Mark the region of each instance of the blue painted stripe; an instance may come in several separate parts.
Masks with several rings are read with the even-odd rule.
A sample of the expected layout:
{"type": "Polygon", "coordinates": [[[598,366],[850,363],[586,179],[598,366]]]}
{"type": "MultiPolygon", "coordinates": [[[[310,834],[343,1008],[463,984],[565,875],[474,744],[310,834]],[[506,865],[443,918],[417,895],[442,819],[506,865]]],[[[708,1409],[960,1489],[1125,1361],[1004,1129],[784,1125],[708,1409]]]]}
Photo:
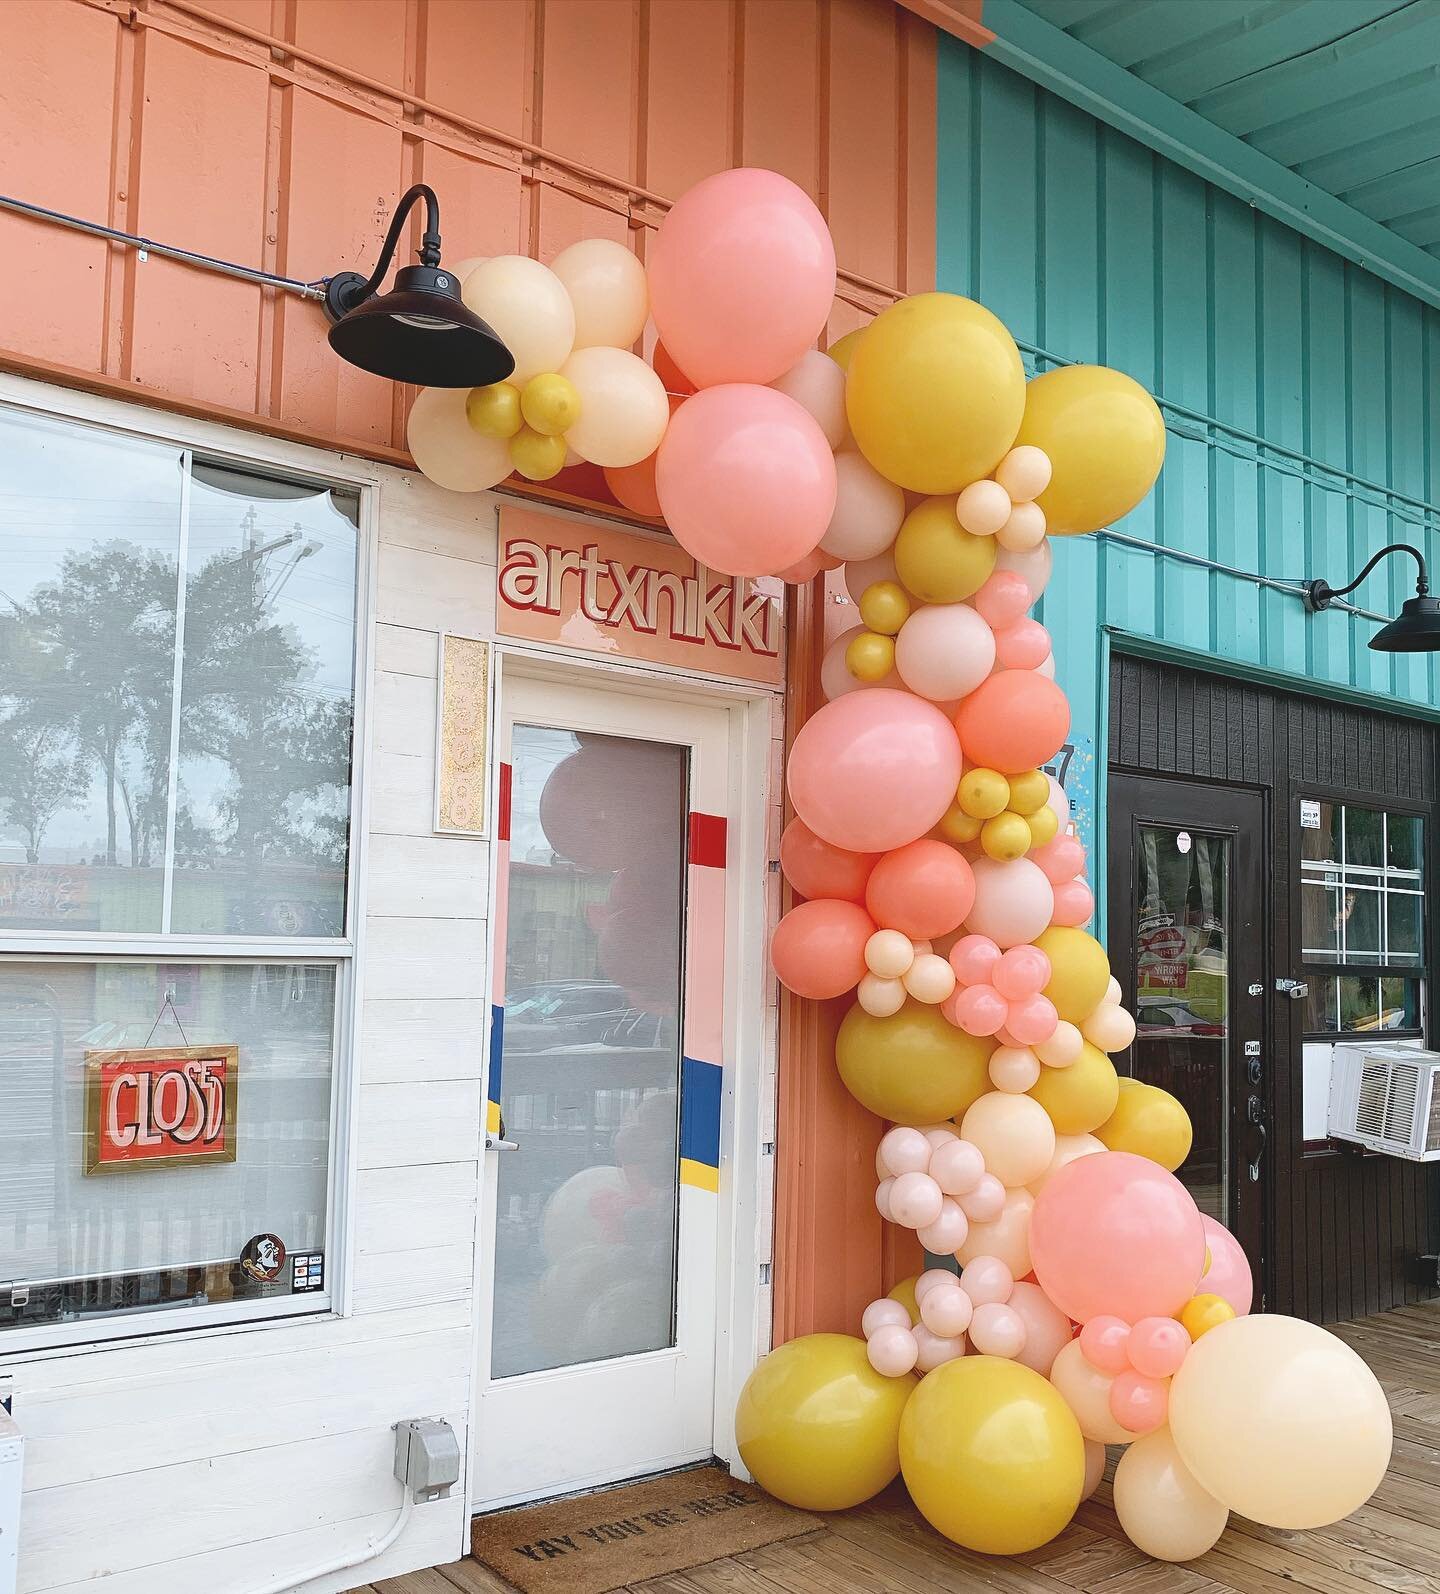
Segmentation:
{"type": "Polygon", "coordinates": [[[501,1098],[504,1019],[506,1013],[502,1004],[491,1004],[491,1027],[489,1049],[489,1069],[487,1095],[489,1100],[498,1103],[501,1098]]]}
{"type": "Polygon", "coordinates": [[[682,1058],[680,1124],[680,1157],[718,1169],[719,1159],[723,1071],[720,1066],[686,1056],[682,1058]]]}

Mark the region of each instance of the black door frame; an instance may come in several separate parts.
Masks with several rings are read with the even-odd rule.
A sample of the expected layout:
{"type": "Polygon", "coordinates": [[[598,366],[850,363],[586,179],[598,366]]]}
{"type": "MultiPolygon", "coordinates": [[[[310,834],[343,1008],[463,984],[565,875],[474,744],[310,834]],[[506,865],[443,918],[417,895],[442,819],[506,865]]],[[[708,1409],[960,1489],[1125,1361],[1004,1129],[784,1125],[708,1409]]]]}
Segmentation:
{"type": "MultiPolygon", "coordinates": [[[[1275,1165],[1269,1143],[1276,1069],[1284,1063],[1274,1053],[1271,1029],[1270,908],[1266,891],[1269,823],[1267,792],[1262,788],[1171,776],[1113,765],[1107,774],[1108,951],[1127,1006],[1135,1012],[1136,988],[1135,928],[1136,842],[1138,826],[1151,824],[1230,838],[1228,894],[1229,950],[1226,1157],[1230,1198],[1229,1223],[1249,1255],[1257,1287],[1257,1310],[1266,1296],[1269,1220],[1275,1165]],[[1246,1045],[1259,1046],[1260,1080],[1254,1080],[1246,1045]],[[1258,1158],[1259,1178],[1252,1181],[1249,1169],[1258,1158]]],[[[1115,1060],[1123,1072],[1134,1073],[1133,1047],[1115,1060]]]]}

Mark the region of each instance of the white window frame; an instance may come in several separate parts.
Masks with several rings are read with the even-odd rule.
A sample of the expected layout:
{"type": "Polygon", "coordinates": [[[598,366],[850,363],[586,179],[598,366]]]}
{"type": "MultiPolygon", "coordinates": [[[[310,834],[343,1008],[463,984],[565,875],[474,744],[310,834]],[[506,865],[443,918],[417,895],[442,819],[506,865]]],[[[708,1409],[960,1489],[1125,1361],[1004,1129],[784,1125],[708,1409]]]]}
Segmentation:
{"type": "Polygon", "coordinates": [[[0,408],[174,447],[245,471],[285,475],[356,493],[358,509],[350,824],[346,888],[346,933],[336,938],[277,938],[66,931],[0,932],[0,962],[254,963],[322,963],[337,966],[327,1197],[324,1292],[227,1303],[118,1312],[70,1322],[0,1330],[0,1369],[13,1357],[72,1356],[117,1343],[132,1345],[177,1337],[292,1324],[297,1320],[349,1316],[353,1306],[355,1135],[359,1091],[358,1036],[361,1011],[369,803],[370,691],[375,663],[380,472],[367,461],[214,423],[0,373],[0,408]]]}

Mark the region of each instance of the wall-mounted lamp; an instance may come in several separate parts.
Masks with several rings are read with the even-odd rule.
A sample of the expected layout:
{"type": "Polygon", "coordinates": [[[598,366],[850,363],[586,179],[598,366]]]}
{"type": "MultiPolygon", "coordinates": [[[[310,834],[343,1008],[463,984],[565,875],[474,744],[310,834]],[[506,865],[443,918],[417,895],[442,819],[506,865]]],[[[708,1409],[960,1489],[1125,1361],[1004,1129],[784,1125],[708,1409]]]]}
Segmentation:
{"type": "Polygon", "coordinates": [[[1405,601],[1400,615],[1381,628],[1370,640],[1369,647],[1377,651],[1406,652],[1440,651],[1440,599],[1430,597],[1425,559],[1418,549],[1408,544],[1399,543],[1386,546],[1369,560],[1356,578],[1338,590],[1321,578],[1303,582],[1305,607],[1312,613],[1327,609],[1333,601],[1355,591],[1380,561],[1392,553],[1405,553],[1414,558],[1418,567],[1416,596],[1405,601]]]}
{"type": "Polygon", "coordinates": [[[409,189],[399,202],[375,269],[368,279],[353,272],[338,273],[326,282],[325,310],[334,323],[328,336],[332,349],[349,363],[392,380],[426,386],[465,388],[489,385],[510,376],[514,368],[514,357],[493,329],[462,304],[459,279],[442,267],[438,200],[432,189],[420,183],[409,189]],[[408,214],[422,197],[427,209],[419,265],[399,268],[392,291],[379,294],[408,214]]]}

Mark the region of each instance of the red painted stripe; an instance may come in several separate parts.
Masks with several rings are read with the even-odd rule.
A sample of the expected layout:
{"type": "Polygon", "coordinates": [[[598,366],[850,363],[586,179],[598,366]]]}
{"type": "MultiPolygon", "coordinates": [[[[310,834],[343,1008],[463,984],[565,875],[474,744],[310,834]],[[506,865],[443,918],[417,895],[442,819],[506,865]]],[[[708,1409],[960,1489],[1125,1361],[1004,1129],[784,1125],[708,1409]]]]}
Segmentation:
{"type": "Polygon", "coordinates": [[[728,823],[725,817],[693,811],[690,815],[689,844],[689,862],[696,865],[724,869],[726,865],[728,823]]]}
{"type": "Polygon", "coordinates": [[[508,843],[511,833],[511,813],[512,767],[507,763],[501,762],[499,772],[498,808],[496,840],[508,843]]]}

